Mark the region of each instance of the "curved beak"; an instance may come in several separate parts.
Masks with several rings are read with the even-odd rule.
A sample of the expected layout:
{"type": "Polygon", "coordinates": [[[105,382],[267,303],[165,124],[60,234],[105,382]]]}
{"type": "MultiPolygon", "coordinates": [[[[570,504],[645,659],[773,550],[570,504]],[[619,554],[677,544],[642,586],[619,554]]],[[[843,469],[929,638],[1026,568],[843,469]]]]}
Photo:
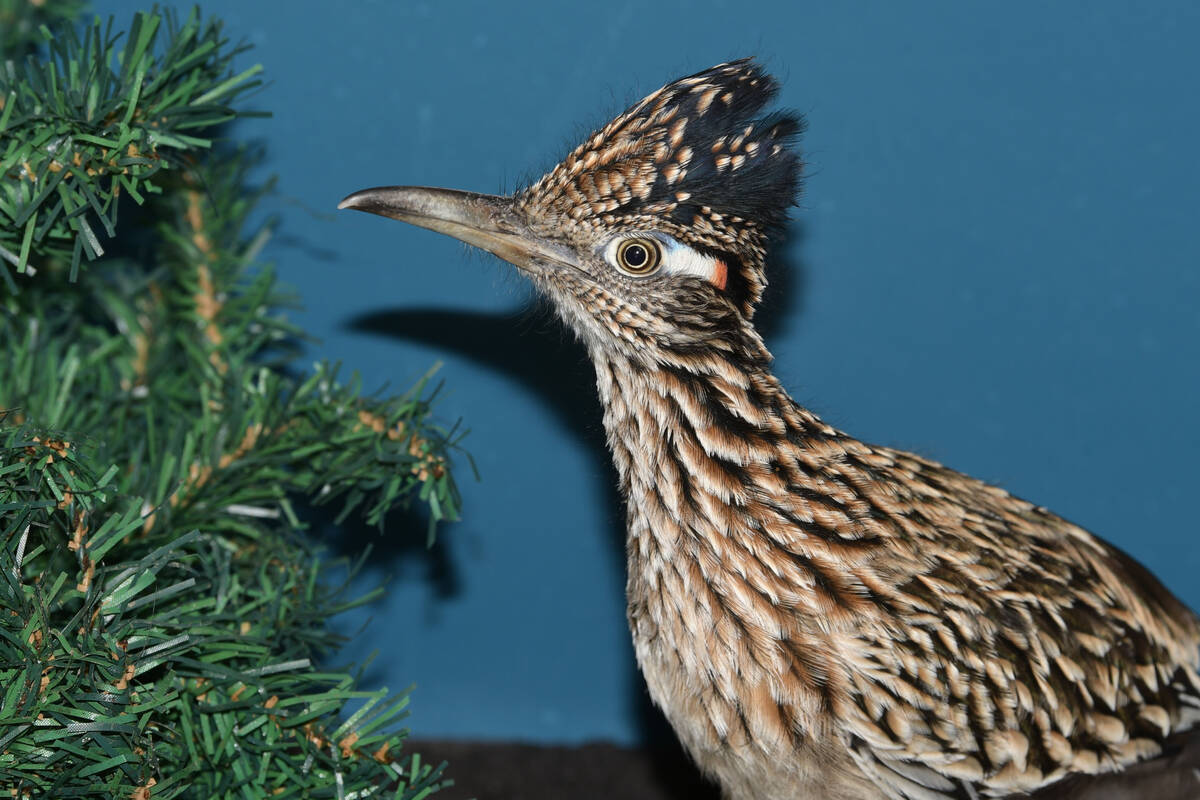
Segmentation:
{"type": "Polygon", "coordinates": [[[390,186],[361,190],[348,196],[339,203],[338,209],[353,209],[388,217],[445,234],[490,252],[520,268],[531,271],[564,266],[577,267],[570,249],[550,239],[533,234],[514,206],[513,198],[508,197],[429,187],[390,186]]]}

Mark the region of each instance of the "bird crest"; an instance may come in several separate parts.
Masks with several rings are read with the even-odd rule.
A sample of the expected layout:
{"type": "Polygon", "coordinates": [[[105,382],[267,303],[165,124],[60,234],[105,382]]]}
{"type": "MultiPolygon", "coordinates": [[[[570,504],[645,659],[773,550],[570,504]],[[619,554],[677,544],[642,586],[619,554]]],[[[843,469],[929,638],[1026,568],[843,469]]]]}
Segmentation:
{"type": "Polygon", "coordinates": [[[800,189],[802,161],[793,146],[804,126],[800,116],[791,112],[760,113],[777,96],[778,84],[749,58],[722,64],[668,84],[638,102],[591,135],[552,170],[518,196],[518,201],[544,219],[585,227],[658,229],[704,252],[720,256],[729,267],[727,293],[746,319],[750,318],[766,284],[765,257],[769,234],[783,225],[800,189]]]}

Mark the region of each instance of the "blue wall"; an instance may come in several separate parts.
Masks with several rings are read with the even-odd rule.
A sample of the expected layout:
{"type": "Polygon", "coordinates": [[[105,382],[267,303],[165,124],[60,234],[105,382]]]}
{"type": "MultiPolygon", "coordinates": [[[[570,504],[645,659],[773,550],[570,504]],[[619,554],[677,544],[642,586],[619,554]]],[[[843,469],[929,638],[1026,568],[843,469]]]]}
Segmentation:
{"type": "MultiPolygon", "coordinates": [[[[397,688],[416,681],[412,725],[421,735],[638,740],[650,718],[624,626],[621,518],[583,353],[544,313],[525,314],[529,293],[507,266],[433,234],[367,215],[331,212],[345,193],[370,185],[411,182],[499,192],[552,165],[582,133],[666,80],[744,54],[758,54],[785,83],[781,102],[807,113],[808,192],[776,271],[766,324],[781,376],[797,398],[861,438],[917,450],[1052,508],[1134,553],[1192,605],[1200,605],[1200,526],[1196,522],[1200,321],[1199,5],[1193,2],[818,3],[814,2],[413,3],[208,1],[205,7],[257,47],[242,63],[264,62],[271,84],[254,100],[275,118],[242,124],[241,133],[267,139],[282,195],[269,204],[284,217],[282,231],[266,252],[309,305],[295,320],[321,339],[312,356],[339,359],[375,384],[407,385],[439,359],[448,390],[439,407],[447,422],[463,417],[482,481],[462,469],[466,521],[445,528],[434,552],[385,538],[373,564],[399,577],[350,654],[381,650],[368,678],[397,688]]],[[[126,15],[141,3],[112,0],[94,9],[126,15]]]]}

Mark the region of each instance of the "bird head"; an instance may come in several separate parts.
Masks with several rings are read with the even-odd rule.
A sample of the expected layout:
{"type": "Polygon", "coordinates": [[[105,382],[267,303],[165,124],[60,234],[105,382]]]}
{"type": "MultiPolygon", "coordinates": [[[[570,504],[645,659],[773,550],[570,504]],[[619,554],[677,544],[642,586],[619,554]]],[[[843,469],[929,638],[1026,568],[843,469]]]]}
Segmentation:
{"type": "Polygon", "coordinates": [[[592,350],[617,348],[634,359],[654,359],[666,351],[693,351],[740,333],[754,333],[749,323],[766,284],[765,261],[768,238],[783,224],[799,190],[801,162],[792,145],[804,126],[797,115],[786,113],[761,114],[777,93],[777,83],[749,59],[723,64],[670,83],[641,100],[594,133],[536,183],[508,197],[434,188],[393,186],[362,190],[345,198],[339,206],[374,213],[444,233],[500,256],[527,274],[592,350]]]}

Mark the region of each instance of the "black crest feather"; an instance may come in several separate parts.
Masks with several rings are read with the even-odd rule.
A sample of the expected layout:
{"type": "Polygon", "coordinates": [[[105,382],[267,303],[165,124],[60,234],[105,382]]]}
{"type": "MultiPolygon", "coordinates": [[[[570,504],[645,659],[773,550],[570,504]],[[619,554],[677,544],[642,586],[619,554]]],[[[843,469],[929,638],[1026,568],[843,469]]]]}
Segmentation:
{"type": "Polygon", "coordinates": [[[737,306],[749,318],[765,286],[764,259],[768,235],[784,223],[800,189],[802,164],[794,145],[804,126],[798,114],[784,111],[762,114],[778,93],[778,84],[749,58],[722,64],[672,82],[643,99],[590,136],[559,165],[522,194],[525,203],[554,210],[580,225],[655,227],[676,236],[699,249],[728,255],[732,283],[738,286],[737,306]]]}
{"type": "Polygon", "coordinates": [[[661,91],[670,97],[670,107],[689,120],[676,151],[689,146],[694,153],[684,176],[675,184],[669,184],[661,173],[650,195],[650,203],[672,198],[681,190],[691,195],[673,214],[682,221],[690,221],[689,213],[706,207],[725,217],[738,217],[770,229],[783,224],[800,191],[802,162],[794,147],[805,126],[802,119],[794,112],[780,111],[758,116],[778,95],[778,83],[747,58],[706,70],[668,85],[661,91]],[[734,158],[744,157],[734,169],[734,158]]]}

